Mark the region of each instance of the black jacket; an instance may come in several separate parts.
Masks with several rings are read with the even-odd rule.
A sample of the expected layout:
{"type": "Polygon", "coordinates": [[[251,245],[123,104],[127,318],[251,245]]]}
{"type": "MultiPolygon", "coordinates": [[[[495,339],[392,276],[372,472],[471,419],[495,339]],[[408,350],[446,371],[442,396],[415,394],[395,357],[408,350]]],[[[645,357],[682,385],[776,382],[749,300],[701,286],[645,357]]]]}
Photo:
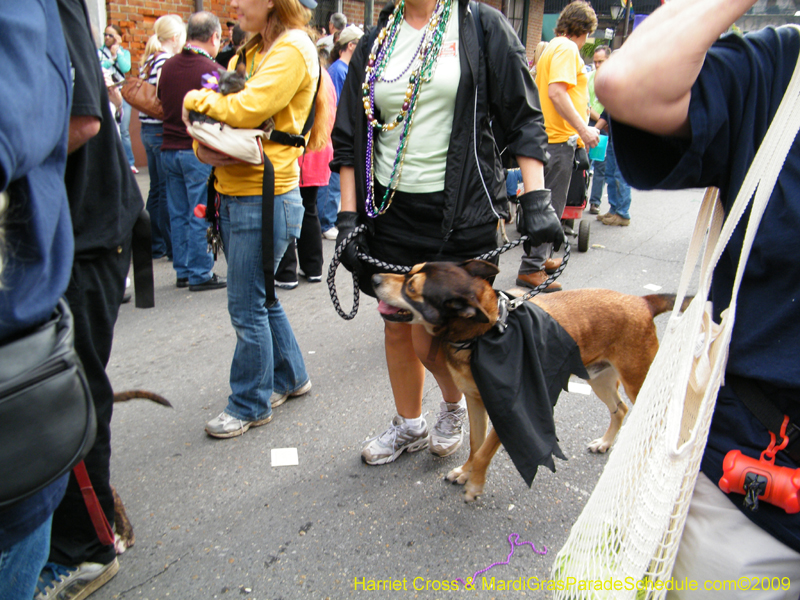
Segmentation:
{"type": "MultiPolygon", "coordinates": [[[[461,75],[455,102],[454,119],[447,158],[445,182],[446,206],[441,232],[444,239],[448,239],[452,231],[489,223],[497,219],[497,213],[503,212],[506,198],[504,173],[498,146],[492,133],[493,127],[511,155],[531,157],[545,162],[546,135],[536,87],[528,71],[525,50],[505,17],[497,10],[481,3],[479,10],[483,33],[483,44],[479,40],[472,11],[479,5],[468,0],[456,0],[458,4],[460,65],[461,75]]],[[[364,223],[371,224],[365,213],[366,116],[364,112],[361,87],[364,81],[366,61],[377,35],[387,22],[395,5],[390,2],[381,12],[378,25],[367,35],[363,36],[351,60],[339,103],[332,138],[335,155],[330,168],[337,173],[343,165],[355,168],[357,207],[364,223]]],[[[425,134],[412,128],[410,136],[425,134]]]]}

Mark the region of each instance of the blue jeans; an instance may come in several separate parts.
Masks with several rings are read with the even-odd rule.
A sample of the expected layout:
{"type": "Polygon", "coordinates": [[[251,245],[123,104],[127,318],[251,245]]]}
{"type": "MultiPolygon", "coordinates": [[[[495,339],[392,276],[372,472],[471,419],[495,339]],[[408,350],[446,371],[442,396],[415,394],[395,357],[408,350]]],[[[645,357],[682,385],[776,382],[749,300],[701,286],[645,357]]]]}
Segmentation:
{"type": "MultiPolygon", "coordinates": [[[[273,391],[283,393],[295,391],[309,380],[302,354],[287,317],[279,301],[269,308],[265,308],[266,294],[262,263],[261,196],[234,196],[221,195],[220,224],[224,250],[228,265],[228,309],[237,338],[230,374],[231,393],[225,412],[236,418],[248,421],[265,419],[273,412],[269,400],[273,391]]],[[[273,243],[276,270],[291,240],[300,236],[304,208],[298,187],[289,192],[275,197],[273,243]]]]}
{"type": "Polygon", "coordinates": [[[171,256],[173,252],[166,194],[166,184],[161,157],[161,148],[163,133],[163,125],[141,124],[141,138],[146,151],[150,183],[146,205],[151,221],[152,252],[154,257],[171,256]]]}
{"type": "Polygon", "coordinates": [[[125,154],[129,164],[131,167],[135,166],[135,158],[133,153],[129,130],[132,108],[124,99],[123,101],[123,109],[122,120],[120,124],[120,134],[125,154]]]}
{"type": "Polygon", "coordinates": [[[173,265],[178,279],[187,278],[190,285],[202,284],[211,278],[214,261],[213,255],[209,253],[206,235],[208,224],[206,220],[194,216],[194,208],[199,203],[206,204],[208,178],[213,168],[199,161],[192,150],[165,150],[160,153],[163,169],[166,179],[166,189],[173,246],[173,265]]]}
{"type": "Polygon", "coordinates": [[[593,175],[592,180],[592,184],[590,196],[590,204],[599,207],[602,202],[603,189],[606,179],[605,175],[606,165],[605,160],[601,161],[593,160],[592,165],[593,175]]]}
{"type": "Polygon", "coordinates": [[[41,571],[47,561],[50,550],[50,537],[52,514],[45,522],[25,538],[0,553],[0,600],[30,600],[34,596],[36,584],[41,571]]]}
{"type": "Polygon", "coordinates": [[[327,231],[336,225],[336,221],[340,206],[340,174],[332,171],[328,186],[319,187],[317,195],[317,206],[320,224],[322,232],[327,231]]]}
{"type": "Polygon", "coordinates": [[[618,167],[613,148],[613,144],[609,143],[606,156],[606,170],[605,174],[606,178],[608,199],[611,214],[616,214],[625,219],[630,219],[631,188],[624,179],[618,167]]]}

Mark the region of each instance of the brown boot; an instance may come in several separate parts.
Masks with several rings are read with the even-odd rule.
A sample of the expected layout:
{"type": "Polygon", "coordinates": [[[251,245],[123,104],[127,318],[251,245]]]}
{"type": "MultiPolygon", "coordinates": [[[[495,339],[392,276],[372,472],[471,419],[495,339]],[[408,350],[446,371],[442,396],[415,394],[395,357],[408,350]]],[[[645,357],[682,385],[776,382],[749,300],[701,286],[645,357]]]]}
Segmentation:
{"type": "MultiPolygon", "coordinates": [[[[547,280],[548,276],[546,272],[544,270],[527,274],[519,274],[516,280],[516,284],[522,286],[530,288],[535,288],[543,283],[547,280]]],[[[562,286],[559,282],[554,282],[542,291],[546,293],[561,291],[562,286]]]]}
{"type": "Polygon", "coordinates": [[[626,219],[616,214],[615,214],[601,222],[605,225],[614,226],[629,226],[630,222],[630,219],[626,219]]]}
{"type": "Polygon", "coordinates": [[[550,258],[545,261],[544,266],[544,271],[548,274],[552,274],[561,266],[562,262],[562,258],[550,258]]]}
{"type": "Polygon", "coordinates": [[[596,219],[602,222],[603,222],[607,219],[613,216],[613,213],[609,212],[596,216],[596,219]]]}

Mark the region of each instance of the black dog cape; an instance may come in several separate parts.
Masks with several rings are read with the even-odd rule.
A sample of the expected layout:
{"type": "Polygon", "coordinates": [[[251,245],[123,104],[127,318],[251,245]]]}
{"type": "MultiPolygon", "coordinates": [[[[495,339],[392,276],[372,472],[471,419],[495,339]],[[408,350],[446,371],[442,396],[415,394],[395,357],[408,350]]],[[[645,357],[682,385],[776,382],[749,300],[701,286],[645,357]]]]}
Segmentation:
{"type": "Polygon", "coordinates": [[[529,488],[541,464],[555,472],[554,456],[566,460],[558,445],[553,415],[554,408],[561,390],[566,389],[571,373],[585,379],[590,378],[582,363],[578,346],[561,325],[541,308],[528,301],[509,313],[506,330],[502,332],[495,328],[478,338],[471,357],[472,373],[493,426],[516,467],[529,488]]]}

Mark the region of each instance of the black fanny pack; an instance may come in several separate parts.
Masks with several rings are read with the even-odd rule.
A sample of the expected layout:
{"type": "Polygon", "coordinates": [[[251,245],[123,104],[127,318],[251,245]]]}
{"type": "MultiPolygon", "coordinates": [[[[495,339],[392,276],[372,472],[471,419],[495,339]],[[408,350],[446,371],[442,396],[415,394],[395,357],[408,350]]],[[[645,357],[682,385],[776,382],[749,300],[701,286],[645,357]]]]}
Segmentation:
{"type": "Polygon", "coordinates": [[[83,368],[74,348],[73,317],[65,300],[61,299],[51,319],[29,334],[0,346],[0,482],[0,508],[4,508],[27,498],[51,484],[81,461],[94,443],[96,428],[95,410],[83,368]]]}

